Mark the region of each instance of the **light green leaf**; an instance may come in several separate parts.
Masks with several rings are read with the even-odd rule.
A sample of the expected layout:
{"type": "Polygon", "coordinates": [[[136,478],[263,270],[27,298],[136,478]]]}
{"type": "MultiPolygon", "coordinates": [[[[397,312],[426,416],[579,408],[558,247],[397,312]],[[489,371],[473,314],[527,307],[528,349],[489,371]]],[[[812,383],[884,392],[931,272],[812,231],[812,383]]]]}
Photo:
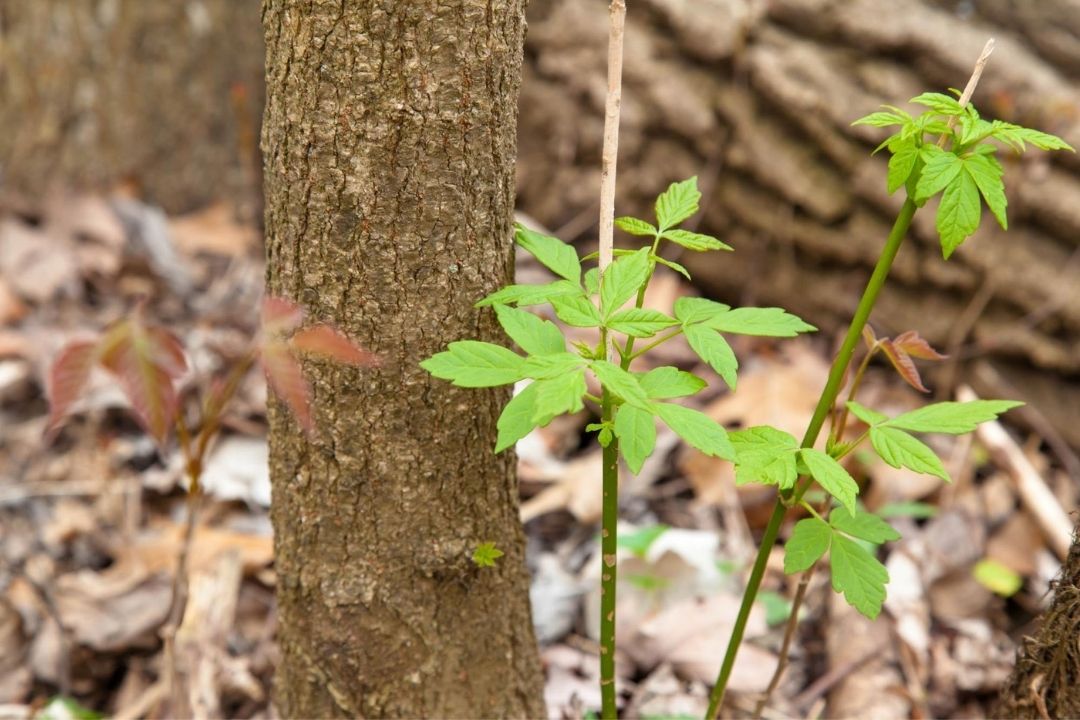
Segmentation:
{"type": "Polygon", "coordinates": [[[952,482],[941,461],[931,448],[910,435],[895,427],[873,427],[870,432],[870,439],[875,450],[884,462],[895,468],[905,467],[916,472],[934,475],[948,482],[952,482]]]}
{"type": "Polygon", "coordinates": [[[718,332],[703,325],[696,324],[684,326],[684,333],[689,344],[696,354],[721,376],[731,389],[735,389],[737,378],[738,361],[728,342],[718,332]]]}
{"type": "Polygon", "coordinates": [[[640,236],[649,236],[654,237],[659,232],[652,224],[634,217],[625,216],[614,219],[615,226],[631,235],[640,236]]]}
{"type": "Polygon", "coordinates": [[[851,126],[866,125],[876,127],[888,127],[894,125],[904,125],[912,118],[905,113],[902,115],[897,112],[890,112],[878,111],[865,116],[853,122],[851,126]]]}
{"type": "Polygon", "coordinates": [[[873,410],[854,401],[848,401],[846,405],[852,414],[869,426],[874,426],[882,423],[888,420],[888,416],[873,410]]]}
{"type": "Polygon", "coordinates": [[[547,355],[536,355],[525,358],[520,368],[522,378],[544,379],[572,372],[584,365],[584,360],[581,356],[571,353],[564,352],[547,355]]]}
{"type": "Polygon", "coordinates": [[[1010,597],[1020,590],[1023,584],[1023,578],[1012,569],[995,560],[989,559],[983,559],[976,563],[973,569],[973,575],[978,582],[993,592],[1003,597],[1010,597]]]}
{"type": "Polygon", "coordinates": [[[638,292],[639,288],[647,281],[650,269],[649,255],[650,249],[646,247],[630,255],[616,259],[605,271],[601,281],[601,312],[604,317],[609,318],[620,309],[623,304],[638,292]]]}
{"type": "Polygon", "coordinates": [[[762,591],[758,593],[757,602],[762,606],[765,611],[765,617],[766,623],[769,627],[773,627],[785,622],[790,616],[793,608],[792,602],[780,594],[774,591],[762,591]]]}
{"type": "Polygon", "coordinates": [[[1070,145],[1060,138],[1056,136],[1002,121],[995,120],[992,124],[993,128],[992,136],[1007,143],[1018,152],[1022,152],[1026,149],[1025,142],[1030,142],[1036,147],[1043,150],[1064,150],[1075,151],[1070,145]]]}
{"type": "Polygon", "coordinates": [[[640,376],[639,383],[650,399],[664,399],[688,396],[695,394],[708,385],[704,380],[691,373],[679,370],[673,367],[666,366],[656,368],[640,376]]]}
{"type": "Polygon", "coordinates": [[[589,366],[605,389],[611,391],[627,403],[651,412],[652,406],[647,397],[636,376],[613,363],[603,360],[590,361],[589,366]]]}
{"type": "Polygon", "coordinates": [[[679,273],[685,277],[688,281],[692,280],[691,276],[687,269],[680,264],[654,254],[653,260],[658,263],[666,266],[679,273]]]}
{"type": "Polygon", "coordinates": [[[515,239],[518,244],[556,274],[576,284],[580,282],[581,268],[576,251],[573,247],[556,238],[544,235],[529,229],[520,223],[516,225],[515,239]]]}
{"type": "Polygon", "coordinates": [[[662,237],[693,251],[701,252],[713,250],[733,250],[733,248],[714,237],[681,229],[670,229],[663,232],[662,237]]]}
{"type": "Polygon", "coordinates": [[[831,495],[854,515],[855,509],[855,499],[858,493],[858,485],[846,470],[834,459],[825,453],[814,449],[804,448],[799,451],[800,456],[815,480],[831,495]]]}
{"type": "Polygon", "coordinates": [[[668,403],[654,403],[653,408],[663,421],[688,444],[707,455],[713,456],[728,460],[734,460],[734,450],[723,427],[705,414],[690,408],[668,403]]]}
{"type": "Polygon", "coordinates": [[[625,548],[639,558],[644,558],[652,544],[670,528],[663,524],[652,525],[627,533],[620,532],[617,538],[618,547],[625,548]]]}
{"type": "Polygon", "coordinates": [[[879,613],[886,596],[886,587],[889,581],[889,575],[885,567],[865,549],[856,542],[840,535],[834,535],[830,552],[832,583],[834,591],[843,593],[848,603],[869,619],[875,619],[879,613]]]}
{"type": "Polygon", "coordinates": [[[698,206],[701,195],[697,188],[697,178],[694,176],[685,181],[673,183],[656,199],[655,210],[659,226],[663,230],[674,227],[698,211],[698,206]]]}
{"type": "Polygon", "coordinates": [[[446,351],[441,352],[421,362],[420,366],[437,378],[448,380],[460,387],[490,387],[512,383],[525,377],[521,369],[525,359],[505,347],[484,342],[467,340],[450,343],[446,351]]]}
{"type": "Polygon", "coordinates": [[[545,426],[556,416],[578,412],[583,406],[582,396],[586,393],[587,389],[583,371],[579,370],[536,381],[533,385],[537,387],[533,414],[531,421],[540,426],[545,426]]]}
{"type": "Polygon", "coordinates": [[[676,320],[659,311],[643,308],[630,308],[616,313],[609,318],[606,324],[609,329],[637,338],[649,337],[662,330],[680,324],[676,320]]]}
{"type": "Polygon", "coordinates": [[[498,435],[494,452],[498,453],[514,445],[536,427],[534,420],[537,386],[535,382],[525,387],[512,398],[504,408],[497,422],[498,435]]]}
{"type": "Polygon", "coordinates": [[[781,489],[791,489],[797,480],[796,456],[798,444],[795,438],[789,434],[769,426],[756,426],[729,433],[729,438],[736,452],[736,483],[740,485],[751,483],[758,483],[776,485],[781,489]]]}
{"type": "Polygon", "coordinates": [[[924,162],[916,187],[914,200],[920,203],[944,189],[955,179],[962,169],[963,163],[959,157],[934,145],[926,145],[921,150],[921,156],[924,162]]]}
{"type": "Polygon", "coordinates": [[[1002,179],[1003,168],[993,156],[984,154],[976,154],[964,159],[964,169],[973,179],[987,205],[1003,229],[1007,229],[1007,200],[1002,179]]]}
{"type": "Polygon", "coordinates": [[[474,305],[479,308],[496,304],[515,304],[521,306],[535,305],[548,302],[553,298],[581,293],[580,287],[574,283],[566,280],[558,280],[551,283],[542,285],[513,285],[507,286],[487,296],[474,305]]]}
{"type": "Polygon", "coordinates": [[[651,455],[655,446],[656,436],[655,422],[652,413],[629,404],[625,404],[617,409],[614,424],[614,431],[619,440],[619,449],[632,473],[639,473],[645,460],[651,455]]]}
{"type": "Polygon", "coordinates": [[[565,352],[565,341],[558,327],[526,310],[522,310],[503,305],[496,305],[495,310],[499,321],[505,331],[518,346],[527,353],[535,355],[546,355],[565,352]]]}
{"type": "Polygon", "coordinates": [[[796,523],[791,536],[785,544],[784,557],[784,572],[789,575],[805,571],[821,558],[829,549],[833,539],[834,533],[831,527],[821,519],[815,518],[807,518],[796,523]]]}
{"type": "Polygon", "coordinates": [[[779,308],[736,308],[724,313],[719,313],[704,321],[706,325],[718,331],[745,335],[779,337],[795,337],[798,333],[816,331],[815,327],[806,323],[799,318],[779,308]]]}
{"type": "Polygon", "coordinates": [[[891,156],[888,165],[888,173],[887,180],[889,193],[891,194],[904,185],[911,174],[919,157],[919,150],[913,136],[897,143],[895,147],[890,145],[891,156]]]}
{"type": "Polygon", "coordinates": [[[699,323],[730,310],[730,306],[704,298],[694,297],[679,297],[674,304],[675,317],[685,324],[699,323]]]}
{"type": "Polygon", "coordinates": [[[478,567],[494,567],[498,558],[505,554],[497,548],[494,542],[485,542],[476,547],[472,555],[472,561],[478,567]]]}
{"type": "Polygon", "coordinates": [[[877,544],[900,539],[900,534],[879,516],[859,510],[855,515],[850,514],[845,508],[837,508],[830,513],[829,522],[832,527],[854,537],[877,544]]]}
{"type": "Polygon", "coordinates": [[[980,195],[974,179],[967,173],[961,173],[945,188],[936,217],[936,227],[940,236],[943,254],[946,259],[961,245],[964,240],[975,232],[979,224],[981,212],[980,195]]]}
{"type": "Polygon", "coordinates": [[[876,514],[883,518],[904,517],[918,519],[922,519],[934,517],[938,514],[938,507],[926,503],[911,501],[901,501],[903,502],[889,503],[878,508],[876,514]]]}
{"type": "Polygon", "coordinates": [[[926,92],[915,97],[910,100],[911,103],[918,104],[928,107],[935,112],[940,114],[952,116],[960,116],[964,114],[964,109],[955,98],[940,93],[926,92]]]}
{"type": "Polygon", "coordinates": [[[602,322],[599,311],[590,299],[579,292],[578,294],[555,297],[549,301],[556,314],[564,323],[576,327],[598,327],[602,322]]]}
{"type": "Polygon", "coordinates": [[[583,283],[587,294],[591,297],[599,293],[599,269],[595,267],[585,272],[583,279],[583,283]]]}
{"type": "Polygon", "coordinates": [[[919,432],[934,433],[962,434],[974,431],[978,424],[992,420],[1005,411],[1023,405],[1022,402],[1002,400],[977,400],[969,402],[946,402],[931,404],[903,414],[886,422],[887,426],[919,432]]]}

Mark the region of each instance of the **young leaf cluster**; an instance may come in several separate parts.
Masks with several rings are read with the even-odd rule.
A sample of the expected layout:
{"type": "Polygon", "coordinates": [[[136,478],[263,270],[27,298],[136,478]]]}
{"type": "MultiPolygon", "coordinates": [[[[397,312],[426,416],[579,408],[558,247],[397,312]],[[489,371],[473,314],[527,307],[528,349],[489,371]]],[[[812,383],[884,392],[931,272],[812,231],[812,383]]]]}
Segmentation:
{"type": "Polygon", "coordinates": [[[634,357],[683,333],[696,353],[733,388],[736,383],[737,360],[723,333],[787,337],[815,329],[779,308],[734,308],[702,298],[682,298],[675,304],[674,317],[643,306],[644,292],[658,264],[689,276],[685,268],[659,256],[663,240],[696,252],[732,249],[718,239],[677,227],[699,210],[700,195],[695,178],[673,184],[655,200],[656,224],[633,217],[619,217],[614,223],[630,235],[651,238],[651,243],[636,250],[618,249],[601,282],[596,267],[584,272],[582,262],[572,246],[518,224],[514,240],[559,278],[543,285],[509,285],[480,300],[476,306],[493,308],[501,327],[524,355],[493,343],[459,340],[420,364],[431,374],[462,387],[487,387],[529,381],[509,402],[499,418],[496,452],[502,451],[557,416],[581,410],[588,399],[586,373],[591,373],[616,404],[613,419],[590,426],[605,447],[617,439],[620,453],[631,470],[637,473],[655,448],[657,419],[665,423],[688,444],[706,454],[733,461],[735,454],[725,429],[705,414],[669,400],[694,395],[707,385],[703,379],[674,367],[659,367],[644,373],[629,370],[634,357]],[[546,303],[565,325],[598,329],[603,337],[612,337],[620,361],[607,360],[605,348],[575,344],[571,350],[556,324],[522,308],[546,303]],[[653,339],[644,349],[634,352],[635,341],[653,339]]]}
{"type": "Polygon", "coordinates": [[[948,258],[980,225],[982,203],[986,205],[1003,229],[1007,229],[1007,202],[1003,180],[1003,167],[997,158],[998,142],[1019,153],[1024,152],[1028,143],[1042,150],[1074,150],[1065,141],[1053,135],[999,120],[985,121],[972,104],[961,105],[957,99],[944,94],[928,92],[912,98],[910,102],[926,107],[924,112],[916,117],[893,105],[859,119],[852,124],[879,127],[900,126],[898,130],[879,145],[878,150],[887,147],[891,154],[886,177],[890,194],[904,185],[909,197],[920,207],[934,196],[941,195],[936,222],[944,257],[948,258]]]}

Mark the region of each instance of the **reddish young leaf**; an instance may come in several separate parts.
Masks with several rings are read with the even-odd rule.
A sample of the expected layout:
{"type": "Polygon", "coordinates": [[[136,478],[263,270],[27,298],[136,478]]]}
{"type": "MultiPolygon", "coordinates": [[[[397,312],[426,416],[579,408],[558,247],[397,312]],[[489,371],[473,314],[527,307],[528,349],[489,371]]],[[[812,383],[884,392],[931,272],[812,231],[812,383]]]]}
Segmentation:
{"type": "Polygon", "coordinates": [[[71,406],[78,398],[86,385],[96,358],[97,343],[88,341],[76,341],[70,343],[61,350],[50,369],[48,381],[48,391],[50,411],[46,429],[46,436],[53,436],[71,406]]]}
{"type": "Polygon", "coordinates": [[[303,310],[297,304],[283,298],[271,296],[263,298],[262,307],[262,330],[267,335],[284,335],[296,329],[303,320],[303,310]]]}
{"type": "Polygon", "coordinates": [[[877,341],[876,335],[869,324],[863,325],[862,337],[868,349],[872,352],[874,351],[877,341]]]}
{"type": "Polygon", "coordinates": [[[291,338],[289,342],[294,350],[314,354],[328,359],[355,365],[373,365],[376,360],[375,356],[357,346],[348,338],[333,328],[327,325],[320,325],[298,331],[291,338]]]}
{"type": "Polygon", "coordinates": [[[892,341],[894,346],[909,355],[916,358],[931,360],[942,360],[947,358],[947,355],[941,354],[929,345],[930,344],[915,331],[908,331],[899,335],[892,341]]]}
{"type": "Polygon", "coordinates": [[[926,393],[931,392],[923,384],[919,373],[908,353],[895,345],[894,341],[887,339],[879,340],[879,345],[901,377],[910,385],[920,391],[926,393]]]}
{"type": "Polygon", "coordinates": [[[310,407],[310,391],[299,364],[290,351],[289,345],[278,339],[266,339],[261,347],[261,361],[268,381],[271,387],[281,400],[285,402],[306,432],[312,432],[314,428],[310,407]]]}
{"type": "Polygon", "coordinates": [[[178,400],[174,382],[187,369],[180,344],[176,337],[164,329],[147,327],[137,311],[134,316],[113,325],[102,338],[100,359],[102,366],[116,376],[132,407],[137,420],[159,444],[163,444],[175,418],[178,400]]]}

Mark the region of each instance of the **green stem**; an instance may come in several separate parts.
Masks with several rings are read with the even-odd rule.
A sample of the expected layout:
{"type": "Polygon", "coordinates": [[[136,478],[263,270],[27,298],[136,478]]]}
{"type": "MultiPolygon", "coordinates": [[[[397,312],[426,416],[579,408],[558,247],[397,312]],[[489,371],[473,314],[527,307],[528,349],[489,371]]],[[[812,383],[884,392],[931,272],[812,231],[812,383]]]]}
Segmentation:
{"type": "MultiPolygon", "coordinates": [[[[618,477],[618,440],[614,436],[602,451],[602,491],[603,495],[601,541],[601,584],[600,661],[602,713],[603,720],[614,720],[617,716],[615,676],[615,613],[617,565],[618,477]]],[[[610,391],[602,389],[602,421],[609,424],[613,421],[615,410],[610,391]]]]}
{"type": "MultiPolygon", "coordinates": [[[[917,207],[909,197],[903,204],[857,308],[840,350],[833,363],[828,379],[801,444],[805,448],[812,447],[816,441],[826,418],[834,405],[861,334],[909,228],[917,207]]],[[[794,494],[795,503],[799,501],[811,483],[808,479],[803,479],[794,491],[788,490],[778,499],[765,530],[758,553],[753,566],[721,668],[711,694],[706,718],[710,720],[716,718],[722,703],[727,685],[766,566],[786,514],[787,504],[794,494]]]]}
{"type": "Polygon", "coordinates": [[[655,340],[640,350],[631,354],[628,356],[630,361],[646,353],[650,350],[667,341],[677,336],[683,332],[683,328],[681,326],[672,332],[655,340]]]}

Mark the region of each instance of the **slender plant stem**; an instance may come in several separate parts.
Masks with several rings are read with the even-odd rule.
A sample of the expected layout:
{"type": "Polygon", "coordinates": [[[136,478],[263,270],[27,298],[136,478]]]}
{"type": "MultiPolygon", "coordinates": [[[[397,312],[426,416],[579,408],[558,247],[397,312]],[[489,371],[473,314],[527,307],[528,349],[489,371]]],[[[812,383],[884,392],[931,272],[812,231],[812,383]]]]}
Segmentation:
{"type": "MultiPolygon", "coordinates": [[[[834,361],[825,387],[819,399],[801,446],[808,449],[814,445],[825,421],[835,403],[858,341],[905,237],[917,208],[910,198],[905,200],[862,296],[842,345],[834,361]]],[[[744,633],[746,625],[760,586],[772,548],[775,543],[789,503],[799,502],[811,483],[804,477],[795,490],[789,490],[779,498],[767,525],[745,590],[740,608],[717,680],[712,691],[706,717],[712,719],[717,717],[744,633]]]]}
{"type": "Polygon", "coordinates": [[[778,685],[787,666],[788,662],[790,647],[797,629],[799,612],[811,578],[818,564],[816,561],[807,571],[802,574],[796,593],[793,599],[791,611],[786,623],[784,635],[779,653],[778,664],[767,688],[759,699],[754,711],[753,718],[757,720],[761,717],[770,697],[778,685]]]}
{"type": "MultiPolygon", "coordinates": [[[[667,341],[681,334],[683,330],[681,326],[672,332],[657,339],[652,342],[638,351],[631,353],[626,356],[630,361],[646,353],[650,350],[667,341]]],[[[628,342],[628,348],[632,351],[632,342],[634,338],[630,338],[628,342]]],[[[638,308],[642,307],[639,303],[638,308]]]]}
{"type": "Polygon", "coordinates": [[[612,0],[609,7],[610,19],[608,54],[608,84],[605,107],[605,119],[602,158],[599,230],[599,267],[601,276],[612,261],[613,243],[614,203],[618,146],[618,134],[621,105],[623,42],[626,8],[624,0],[612,0]]]}
{"type": "MultiPolygon", "coordinates": [[[[615,625],[617,570],[618,473],[618,441],[613,436],[602,452],[602,478],[601,581],[601,593],[600,654],[602,717],[606,720],[614,720],[617,716],[615,676],[615,650],[616,646],[615,625]]],[[[604,388],[602,396],[602,421],[607,424],[613,421],[615,409],[610,392],[604,388]]]]}

